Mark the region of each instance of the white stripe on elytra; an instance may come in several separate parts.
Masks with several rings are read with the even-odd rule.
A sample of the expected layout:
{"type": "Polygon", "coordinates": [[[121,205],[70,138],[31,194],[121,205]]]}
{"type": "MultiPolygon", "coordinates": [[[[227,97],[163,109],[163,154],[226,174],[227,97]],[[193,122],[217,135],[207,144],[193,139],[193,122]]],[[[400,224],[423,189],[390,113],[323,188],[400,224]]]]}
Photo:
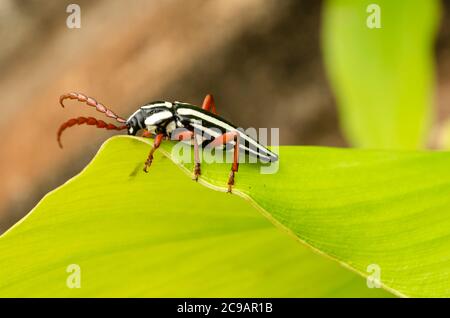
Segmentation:
{"type": "Polygon", "coordinates": [[[219,132],[215,130],[208,128],[200,124],[192,123],[192,125],[193,127],[205,132],[209,135],[215,138],[221,135],[221,132],[219,132]]]}
{"type": "MultiPolygon", "coordinates": [[[[205,132],[209,135],[215,138],[221,135],[222,134],[212,129],[210,129],[199,124],[193,123],[192,125],[193,127],[205,132]]],[[[253,153],[254,155],[262,157],[268,160],[269,160],[272,158],[268,156],[254,150],[254,149],[247,147],[244,145],[240,144],[239,147],[245,151],[247,151],[253,153]]],[[[235,142],[233,141],[229,143],[233,145],[234,145],[235,142]]],[[[267,152],[265,149],[263,150],[266,152],[267,152]]],[[[237,131],[236,128],[235,131],[237,131]]]]}
{"type": "Polygon", "coordinates": [[[267,149],[248,136],[240,131],[224,122],[217,119],[211,116],[209,116],[201,112],[188,108],[178,108],[177,111],[180,115],[189,115],[201,118],[212,123],[229,131],[236,131],[240,134],[240,138],[241,137],[261,150],[270,153],[267,149]]]}
{"type": "Polygon", "coordinates": [[[147,105],[142,106],[141,109],[149,109],[157,107],[163,107],[163,106],[168,108],[172,108],[173,104],[169,102],[165,101],[167,102],[157,103],[155,103],[147,105]]]}
{"type": "Polygon", "coordinates": [[[153,114],[145,119],[145,125],[148,126],[152,126],[159,123],[164,120],[167,119],[171,118],[173,116],[171,111],[166,110],[168,111],[163,111],[153,114]]]}

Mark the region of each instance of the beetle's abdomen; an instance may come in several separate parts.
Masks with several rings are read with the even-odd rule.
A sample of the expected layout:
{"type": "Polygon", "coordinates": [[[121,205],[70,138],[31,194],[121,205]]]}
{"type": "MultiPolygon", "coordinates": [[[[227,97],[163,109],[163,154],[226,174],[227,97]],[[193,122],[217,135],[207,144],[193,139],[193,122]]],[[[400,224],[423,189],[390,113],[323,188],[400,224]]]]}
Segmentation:
{"type": "Polygon", "coordinates": [[[250,155],[255,156],[264,161],[274,161],[278,160],[278,156],[274,153],[259,143],[254,139],[239,130],[231,123],[219,116],[189,104],[176,104],[176,108],[175,112],[185,127],[195,129],[203,133],[202,134],[206,140],[203,145],[205,146],[215,138],[227,132],[234,131],[238,131],[240,138],[240,144],[239,146],[241,150],[250,155]]]}

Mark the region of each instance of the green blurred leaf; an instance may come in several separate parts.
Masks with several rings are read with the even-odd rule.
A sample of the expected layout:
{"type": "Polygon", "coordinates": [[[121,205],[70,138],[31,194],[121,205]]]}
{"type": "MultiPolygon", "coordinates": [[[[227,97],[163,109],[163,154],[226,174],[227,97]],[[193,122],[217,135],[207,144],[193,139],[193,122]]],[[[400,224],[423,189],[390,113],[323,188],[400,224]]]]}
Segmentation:
{"type": "Polygon", "coordinates": [[[437,0],[381,0],[377,1],[359,0],[329,0],[325,3],[323,15],[323,52],[328,73],[338,102],[342,127],[350,143],[355,146],[373,148],[417,149],[426,145],[431,120],[433,115],[432,102],[434,82],[433,47],[436,28],[439,16],[439,4],[437,0]],[[368,4],[378,4],[381,9],[381,29],[368,29],[366,22],[373,12],[367,12],[368,4]]]}
{"type": "Polygon", "coordinates": [[[440,128],[437,133],[436,147],[437,146],[439,150],[440,149],[446,149],[446,150],[450,149],[450,120],[446,120],[439,128],[440,128]]]}
{"type": "MultiPolygon", "coordinates": [[[[0,238],[0,297],[113,297],[122,296],[145,297],[257,297],[360,297],[391,296],[383,290],[367,288],[365,280],[328,259],[314,253],[268,221],[251,203],[237,196],[214,191],[192,181],[175,165],[158,151],[149,175],[142,172],[142,163],[148,153],[149,145],[136,138],[119,137],[108,140],[93,161],[81,174],[47,195],[29,215],[0,238]],[[81,267],[81,289],[69,289],[66,285],[66,269],[72,263],[81,267]]],[[[258,181],[259,175],[249,175],[250,170],[244,168],[238,183],[244,185],[244,178],[258,181]]],[[[209,175],[215,170],[205,167],[209,175]]],[[[218,164],[217,169],[225,168],[218,164]]],[[[294,185],[298,180],[291,179],[294,185]]]]}

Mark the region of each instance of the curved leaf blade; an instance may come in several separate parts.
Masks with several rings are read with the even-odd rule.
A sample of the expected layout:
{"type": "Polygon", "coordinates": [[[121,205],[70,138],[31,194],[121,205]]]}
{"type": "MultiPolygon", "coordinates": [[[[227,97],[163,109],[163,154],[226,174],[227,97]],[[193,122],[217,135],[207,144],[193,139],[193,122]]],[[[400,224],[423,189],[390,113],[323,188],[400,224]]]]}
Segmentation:
{"type": "Polygon", "coordinates": [[[390,296],[385,291],[367,288],[363,279],[295,242],[292,238],[276,228],[247,201],[235,196],[210,190],[190,180],[168,159],[158,152],[148,175],[142,172],[142,162],[148,152],[149,146],[137,138],[117,137],[107,141],[97,156],[81,174],[45,197],[29,215],[0,238],[0,296],[5,297],[343,297],[347,296],[360,297],[390,296]],[[81,289],[69,289],[65,283],[70,274],[65,271],[71,263],[81,267],[81,289]]]}
{"type": "MultiPolygon", "coordinates": [[[[441,297],[450,297],[450,152],[380,151],[313,147],[285,146],[280,148],[279,172],[272,174],[260,174],[260,166],[253,164],[242,164],[238,173],[235,192],[250,198],[267,212],[267,216],[279,223],[296,235],[298,239],[364,276],[368,276],[367,268],[373,264],[381,269],[381,282],[385,288],[400,296],[441,297]]],[[[225,187],[230,164],[203,165],[201,179],[215,186],[225,187]]],[[[165,144],[165,151],[176,160],[177,152],[171,153],[171,144],[165,144]]],[[[192,165],[186,165],[188,170],[192,169],[192,165]]]]}

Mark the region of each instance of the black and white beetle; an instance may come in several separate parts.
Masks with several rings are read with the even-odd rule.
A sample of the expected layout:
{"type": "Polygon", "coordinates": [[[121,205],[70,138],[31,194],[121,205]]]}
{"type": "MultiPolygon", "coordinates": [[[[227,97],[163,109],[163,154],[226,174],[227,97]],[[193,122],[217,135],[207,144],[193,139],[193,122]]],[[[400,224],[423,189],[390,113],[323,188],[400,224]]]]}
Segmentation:
{"type": "Polygon", "coordinates": [[[201,108],[186,103],[161,101],[152,102],[141,107],[126,120],[120,117],[97,101],[80,93],[73,92],[60,96],[60,104],[64,107],[63,100],[68,99],[74,99],[96,108],[96,110],[103,113],[108,117],[116,119],[123,126],[117,126],[92,117],[80,117],[71,119],[61,125],[57,134],[58,143],[62,148],[61,139],[62,133],[66,128],[81,124],[94,125],[98,128],[102,128],[110,130],[127,130],[129,135],[136,135],[140,130],[144,130],[143,137],[154,137],[154,144],[145,162],[144,169],[145,173],[153,161],[153,154],[165,137],[174,140],[191,140],[194,147],[194,179],[197,180],[200,174],[199,143],[197,137],[201,134],[203,147],[218,147],[230,144],[234,149],[232,166],[228,181],[228,189],[229,193],[234,183],[235,174],[238,170],[239,151],[255,156],[264,162],[272,162],[278,160],[277,155],[238,129],[228,121],[217,115],[215,104],[212,95],[207,95],[201,108]]]}

